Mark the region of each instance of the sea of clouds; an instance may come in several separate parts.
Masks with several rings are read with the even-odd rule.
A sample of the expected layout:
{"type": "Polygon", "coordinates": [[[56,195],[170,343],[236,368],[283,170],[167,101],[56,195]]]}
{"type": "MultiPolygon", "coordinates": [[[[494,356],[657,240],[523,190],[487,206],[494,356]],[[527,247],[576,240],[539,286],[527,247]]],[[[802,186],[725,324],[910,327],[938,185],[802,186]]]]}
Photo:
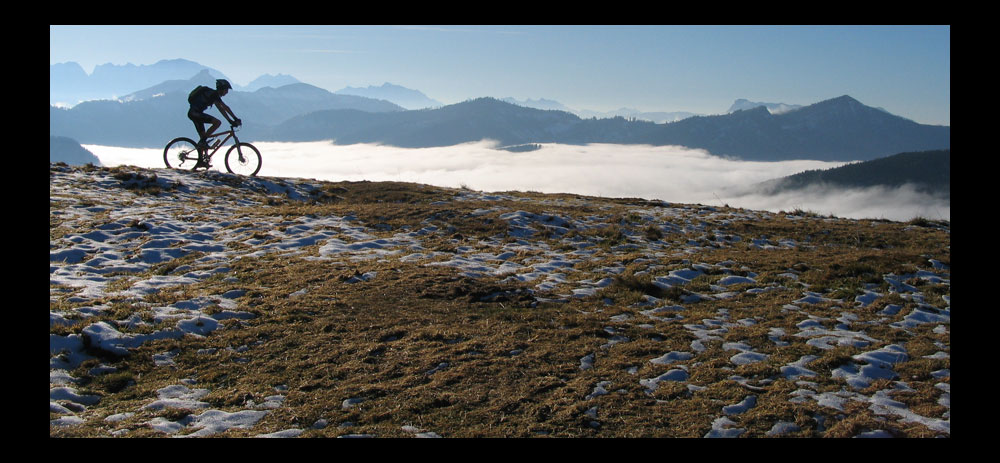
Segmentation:
{"type": "MultiPolygon", "coordinates": [[[[253,142],[264,158],[260,176],[293,177],[333,181],[392,181],[413,182],[448,187],[463,187],[486,192],[513,191],[533,191],[547,193],[572,193],[592,196],[641,198],[671,202],[737,207],[775,212],[797,210],[848,218],[869,218],[905,221],[918,217],[936,220],[950,220],[950,201],[921,193],[906,185],[899,188],[834,189],[821,188],[771,195],[752,192],[755,184],[805,171],[838,167],[846,163],[805,160],[774,162],[751,162],[723,158],[704,151],[675,146],[595,144],[583,145],[541,144],[541,149],[525,152],[500,151],[493,142],[487,141],[435,148],[402,148],[369,144],[336,145],[329,141],[292,143],[278,142],[253,142]]],[[[141,149],[85,145],[105,166],[130,165],[142,167],[164,167],[161,149],[141,149]]],[[[224,171],[221,149],[212,163],[224,171]]]]}

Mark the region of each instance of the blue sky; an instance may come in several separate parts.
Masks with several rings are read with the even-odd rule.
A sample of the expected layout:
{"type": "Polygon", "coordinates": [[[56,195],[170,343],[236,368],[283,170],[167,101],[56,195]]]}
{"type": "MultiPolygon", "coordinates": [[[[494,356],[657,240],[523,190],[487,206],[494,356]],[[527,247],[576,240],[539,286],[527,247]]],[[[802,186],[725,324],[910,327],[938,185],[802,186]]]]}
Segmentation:
{"type": "Polygon", "coordinates": [[[216,69],[243,86],[262,74],[289,74],[304,82],[333,91],[349,86],[362,87],[389,82],[418,90],[446,105],[481,96],[554,99],[572,108],[606,111],[626,107],[647,111],[687,111],[703,114],[723,114],[738,97],[761,102],[809,104],[847,94],[870,106],[875,106],[922,123],[950,125],[950,26],[468,26],[50,26],[50,64],[75,61],[89,73],[98,64],[151,64],[163,59],[185,58],[216,69]]]}

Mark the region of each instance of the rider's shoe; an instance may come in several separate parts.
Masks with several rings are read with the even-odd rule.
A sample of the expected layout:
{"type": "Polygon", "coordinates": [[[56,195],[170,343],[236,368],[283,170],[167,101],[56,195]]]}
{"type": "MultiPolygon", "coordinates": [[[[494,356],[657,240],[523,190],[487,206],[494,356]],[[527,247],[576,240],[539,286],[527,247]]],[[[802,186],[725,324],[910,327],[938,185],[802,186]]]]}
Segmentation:
{"type": "Polygon", "coordinates": [[[206,170],[211,168],[212,166],[206,162],[199,160],[193,168],[192,170],[196,170],[200,168],[206,168],[206,170]]]}

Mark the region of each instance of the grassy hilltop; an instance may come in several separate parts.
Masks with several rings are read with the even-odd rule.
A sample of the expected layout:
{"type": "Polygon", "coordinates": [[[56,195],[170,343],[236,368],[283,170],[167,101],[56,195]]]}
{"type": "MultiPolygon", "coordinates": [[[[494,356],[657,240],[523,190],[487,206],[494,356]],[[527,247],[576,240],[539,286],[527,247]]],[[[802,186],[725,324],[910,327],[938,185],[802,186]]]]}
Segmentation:
{"type": "Polygon", "coordinates": [[[243,178],[218,172],[196,173],[160,169],[73,167],[53,163],[50,169],[50,436],[166,437],[170,436],[427,437],[755,437],[950,436],[950,223],[916,220],[908,223],[823,217],[796,211],[777,213],[656,201],[517,192],[490,193],[393,182],[325,182],[305,179],[243,178]]]}

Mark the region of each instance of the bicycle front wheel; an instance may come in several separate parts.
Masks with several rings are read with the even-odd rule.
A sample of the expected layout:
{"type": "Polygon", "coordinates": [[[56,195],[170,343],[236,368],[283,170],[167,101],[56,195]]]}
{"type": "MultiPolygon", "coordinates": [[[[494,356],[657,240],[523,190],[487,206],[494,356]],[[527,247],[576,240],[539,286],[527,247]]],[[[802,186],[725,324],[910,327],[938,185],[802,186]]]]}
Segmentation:
{"type": "Polygon", "coordinates": [[[241,142],[228,149],[225,158],[225,164],[228,171],[234,174],[249,176],[255,176],[261,168],[262,160],[260,153],[252,144],[241,142]]]}
{"type": "Polygon", "coordinates": [[[175,139],[168,143],[164,150],[164,160],[166,167],[174,169],[193,168],[198,160],[197,144],[189,138],[181,137],[175,139]]]}

